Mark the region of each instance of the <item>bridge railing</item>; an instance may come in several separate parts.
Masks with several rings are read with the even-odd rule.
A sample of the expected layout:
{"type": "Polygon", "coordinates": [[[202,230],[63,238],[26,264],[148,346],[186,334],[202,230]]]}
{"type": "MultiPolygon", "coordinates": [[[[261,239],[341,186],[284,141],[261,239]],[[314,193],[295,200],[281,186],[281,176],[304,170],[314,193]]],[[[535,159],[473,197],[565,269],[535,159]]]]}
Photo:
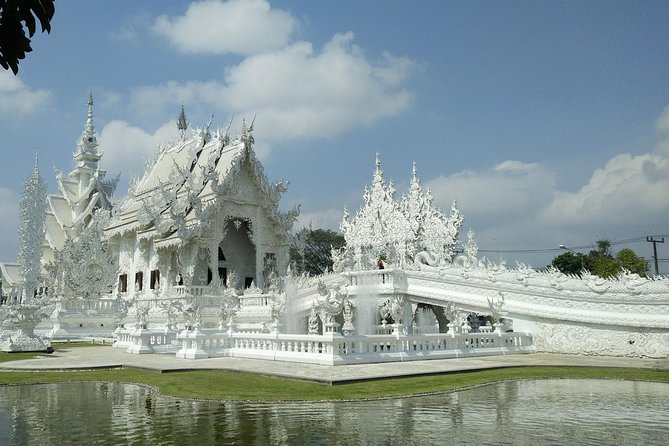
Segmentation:
{"type": "Polygon", "coordinates": [[[524,333],[506,333],[496,334],[472,333],[465,335],[435,334],[411,335],[384,335],[342,336],[338,334],[312,335],[296,335],[273,333],[225,333],[217,331],[192,331],[179,333],[179,338],[184,341],[178,357],[192,359],[207,357],[228,356],[323,364],[331,365],[409,360],[449,358],[506,354],[529,353],[533,352],[531,335],[524,333]]]}
{"type": "Polygon", "coordinates": [[[353,286],[378,285],[382,284],[393,286],[395,279],[394,269],[383,269],[345,272],[343,275],[348,278],[348,285],[353,286]]]}

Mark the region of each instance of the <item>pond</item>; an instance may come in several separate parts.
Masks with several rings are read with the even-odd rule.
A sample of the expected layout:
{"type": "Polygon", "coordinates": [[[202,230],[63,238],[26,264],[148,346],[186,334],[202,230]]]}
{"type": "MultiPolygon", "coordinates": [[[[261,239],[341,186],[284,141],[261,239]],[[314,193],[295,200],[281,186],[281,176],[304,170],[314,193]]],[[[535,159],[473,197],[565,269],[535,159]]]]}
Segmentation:
{"type": "Polygon", "coordinates": [[[666,444],[669,439],[669,384],[627,381],[581,380],[565,379],[503,382],[440,395],[356,402],[258,403],[187,400],[161,396],[154,390],[138,385],[115,383],[72,383],[0,387],[0,445],[128,444],[165,445],[169,444],[330,445],[371,445],[484,444],[535,445],[544,444],[621,445],[666,444]]]}

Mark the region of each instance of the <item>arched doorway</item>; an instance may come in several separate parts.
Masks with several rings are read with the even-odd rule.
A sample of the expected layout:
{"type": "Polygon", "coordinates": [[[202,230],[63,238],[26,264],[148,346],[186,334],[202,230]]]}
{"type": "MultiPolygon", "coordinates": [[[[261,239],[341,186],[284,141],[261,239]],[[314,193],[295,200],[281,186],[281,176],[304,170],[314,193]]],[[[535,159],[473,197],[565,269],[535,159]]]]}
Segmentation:
{"type": "Polygon", "coordinates": [[[236,217],[231,217],[226,219],[223,240],[219,243],[217,257],[218,258],[219,276],[222,272],[221,268],[225,268],[225,274],[226,280],[230,277],[233,272],[236,279],[236,283],[227,285],[237,288],[247,288],[256,278],[256,249],[252,240],[252,226],[250,220],[236,217]]]}

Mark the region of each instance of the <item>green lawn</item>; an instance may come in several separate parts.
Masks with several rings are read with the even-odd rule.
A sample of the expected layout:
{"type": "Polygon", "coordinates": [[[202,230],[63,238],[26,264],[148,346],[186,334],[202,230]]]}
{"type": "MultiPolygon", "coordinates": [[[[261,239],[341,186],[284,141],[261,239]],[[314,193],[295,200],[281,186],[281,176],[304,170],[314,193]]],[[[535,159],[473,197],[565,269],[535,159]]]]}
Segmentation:
{"type": "Polygon", "coordinates": [[[633,369],[578,367],[520,367],[428,376],[378,380],[332,386],[324,384],[225,371],[195,371],[164,373],[130,369],[59,372],[0,372],[0,385],[86,381],[124,382],[145,384],[157,387],[163,394],[178,397],[220,400],[334,400],[391,397],[449,391],[504,380],[558,378],[588,378],[656,381],[669,383],[669,371],[633,369]]]}

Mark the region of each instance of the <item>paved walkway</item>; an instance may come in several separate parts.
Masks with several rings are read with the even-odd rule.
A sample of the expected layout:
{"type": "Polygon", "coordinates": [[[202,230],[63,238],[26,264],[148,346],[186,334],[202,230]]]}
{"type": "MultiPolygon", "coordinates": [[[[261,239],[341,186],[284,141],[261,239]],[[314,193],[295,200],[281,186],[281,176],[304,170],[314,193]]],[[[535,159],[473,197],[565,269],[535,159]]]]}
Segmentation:
{"type": "Polygon", "coordinates": [[[621,367],[664,370],[669,370],[669,359],[649,359],[577,356],[542,354],[527,354],[402,362],[330,366],[226,357],[194,360],[179,359],[171,355],[150,354],[146,355],[131,355],[122,350],[107,347],[76,347],[60,349],[49,355],[36,353],[35,357],[31,359],[0,363],[0,370],[46,371],[51,370],[74,370],[104,368],[140,368],[164,373],[189,370],[229,370],[336,384],[374,379],[447,373],[507,367],[530,366],[566,366],[621,367]]]}

